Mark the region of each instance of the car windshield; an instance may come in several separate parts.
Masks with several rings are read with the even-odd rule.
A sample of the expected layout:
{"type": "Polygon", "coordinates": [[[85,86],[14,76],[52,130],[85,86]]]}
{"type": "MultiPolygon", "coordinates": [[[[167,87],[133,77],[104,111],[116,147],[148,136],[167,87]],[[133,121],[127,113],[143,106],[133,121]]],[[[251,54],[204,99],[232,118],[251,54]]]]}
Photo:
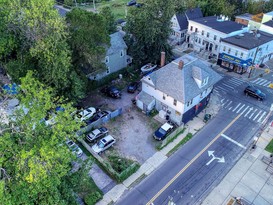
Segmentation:
{"type": "Polygon", "coordinates": [[[82,116],[79,112],[77,115],[78,118],[82,118],[82,116]]]}
{"type": "Polygon", "coordinates": [[[103,148],[104,147],[104,143],[101,141],[99,141],[97,145],[98,145],[99,148],[103,148]]]}
{"type": "Polygon", "coordinates": [[[167,134],[165,133],[167,132],[163,129],[161,128],[157,131],[163,135],[167,134]]]}
{"type": "Polygon", "coordinates": [[[261,91],[257,89],[256,92],[256,94],[260,95],[262,92],[261,91]]]}

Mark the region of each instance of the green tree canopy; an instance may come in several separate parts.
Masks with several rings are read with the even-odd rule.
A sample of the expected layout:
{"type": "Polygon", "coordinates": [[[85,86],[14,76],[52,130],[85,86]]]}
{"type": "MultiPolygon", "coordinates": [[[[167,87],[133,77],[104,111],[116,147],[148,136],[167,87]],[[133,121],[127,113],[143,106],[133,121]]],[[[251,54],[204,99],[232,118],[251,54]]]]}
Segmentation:
{"type": "Polygon", "coordinates": [[[100,14],[104,19],[106,23],[106,28],[108,32],[108,34],[111,34],[115,32],[116,31],[115,20],[114,14],[112,12],[111,8],[108,6],[106,6],[101,9],[100,14]]]}
{"type": "Polygon", "coordinates": [[[80,70],[84,69],[88,73],[101,70],[101,69],[105,68],[102,62],[104,58],[106,53],[106,49],[110,42],[110,38],[108,34],[106,23],[104,19],[101,15],[76,8],[67,14],[67,22],[69,26],[69,30],[71,35],[69,42],[73,52],[72,54],[73,64],[80,70]]]}
{"type": "Polygon", "coordinates": [[[127,32],[129,35],[129,40],[127,40],[129,47],[129,53],[133,56],[134,62],[138,65],[144,64],[148,62],[157,63],[159,62],[161,50],[166,52],[166,57],[169,59],[171,55],[171,48],[167,42],[170,32],[170,20],[174,13],[174,7],[172,1],[159,0],[147,0],[144,5],[140,8],[130,8],[128,12],[126,27],[127,32]]]}
{"type": "Polygon", "coordinates": [[[73,69],[71,65],[71,52],[69,49],[67,42],[68,34],[66,31],[66,23],[59,15],[56,9],[54,9],[54,0],[46,0],[42,1],[38,0],[27,0],[23,1],[17,0],[2,0],[0,14],[4,20],[3,26],[1,20],[0,33],[1,38],[0,43],[0,58],[4,62],[9,74],[14,80],[19,82],[19,78],[24,76],[29,69],[36,70],[37,77],[45,84],[53,87],[57,94],[66,96],[72,98],[84,97],[84,91],[85,85],[78,74],[73,69]]]}
{"type": "Polygon", "coordinates": [[[28,72],[27,76],[22,78],[21,87],[22,91],[19,97],[20,101],[20,108],[15,112],[14,117],[10,118],[9,126],[5,128],[2,127],[0,141],[0,194],[1,204],[9,204],[13,205],[20,204],[42,204],[46,205],[55,204],[67,204],[61,194],[60,185],[63,177],[69,173],[72,156],[65,144],[66,138],[72,138],[75,134],[75,130],[79,129],[80,124],[73,120],[70,114],[73,110],[70,104],[62,104],[62,100],[52,97],[52,89],[40,83],[34,77],[33,72],[28,72]],[[55,124],[50,127],[45,125],[42,121],[46,116],[54,117],[55,124]],[[64,107],[65,111],[53,113],[57,105],[58,106],[64,107]]]}

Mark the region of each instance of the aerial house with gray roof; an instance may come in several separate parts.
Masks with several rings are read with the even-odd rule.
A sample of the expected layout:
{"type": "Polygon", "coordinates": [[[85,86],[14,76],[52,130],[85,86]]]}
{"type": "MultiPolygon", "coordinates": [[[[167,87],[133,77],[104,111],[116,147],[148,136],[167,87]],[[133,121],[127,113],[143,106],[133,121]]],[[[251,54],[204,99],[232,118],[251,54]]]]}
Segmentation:
{"type": "Polygon", "coordinates": [[[159,111],[159,115],[163,118],[168,118],[180,125],[186,123],[190,120],[206,107],[209,101],[211,92],[212,92],[214,84],[222,78],[206,64],[197,58],[190,55],[185,55],[168,64],[156,71],[142,78],[142,90],[136,98],[136,103],[138,107],[148,114],[154,108],[159,111]]]}

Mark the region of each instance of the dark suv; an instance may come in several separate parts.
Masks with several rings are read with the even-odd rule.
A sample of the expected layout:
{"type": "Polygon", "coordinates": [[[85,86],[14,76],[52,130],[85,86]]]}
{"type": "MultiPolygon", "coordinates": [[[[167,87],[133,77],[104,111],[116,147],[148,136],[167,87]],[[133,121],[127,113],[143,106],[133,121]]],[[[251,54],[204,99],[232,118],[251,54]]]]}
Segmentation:
{"type": "Polygon", "coordinates": [[[244,91],[245,95],[248,96],[248,95],[256,98],[259,100],[263,100],[267,97],[266,96],[262,91],[257,88],[256,88],[253,86],[247,86],[244,91]]]}
{"type": "Polygon", "coordinates": [[[106,87],[101,90],[102,92],[109,96],[113,98],[121,98],[121,92],[114,86],[108,86],[110,87],[106,87]]]}

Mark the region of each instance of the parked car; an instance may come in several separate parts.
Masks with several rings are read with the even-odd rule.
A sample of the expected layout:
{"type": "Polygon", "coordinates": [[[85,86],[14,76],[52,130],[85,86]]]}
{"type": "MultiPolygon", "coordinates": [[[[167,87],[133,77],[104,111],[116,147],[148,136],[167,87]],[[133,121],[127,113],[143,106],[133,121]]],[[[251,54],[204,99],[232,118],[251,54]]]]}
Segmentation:
{"type": "Polygon", "coordinates": [[[134,93],[138,88],[140,84],[140,82],[132,82],[128,85],[127,90],[127,92],[132,93],[134,93]]]}
{"type": "Polygon", "coordinates": [[[68,140],[67,142],[66,140],[66,143],[70,150],[75,154],[76,154],[77,157],[81,157],[83,153],[83,151],[79,148],[77,144],[75,144],[72,140],[68,140]]]}
{"type": "Polygon", "coordinates": [[[81,111],[77,112],[75,117],[81,121],[84,121],[90,119],[96,112],[96,108],[92,107],[90,107],[81,111]]]}
{"type": "Polygon", "coordinates": [[[247,86],[244,91],[244,92],[247,97],[248,95],[256,98],[259,100],[263,100],[267,97],[266,96],[262,91],[257,88],[253,86],[247,86]]]}
{"type": "Polygon", "coordinates": [[[105,136],[107,137],[102,138],[99,142],[92,146],[93,151],[99,154],[112,146],[116,141],[117,140],[110,135],[105,136]]]}
{"type": "Polygon", "coordinates": [[[138,8],[142,7],[144,4],[142,3],[136,3],[134,6],[138,8]]]}
{"type": "Polygon", "coordinates": [[[114,86],[107,86],[109,87],[105,87],[101,90],[102,92],[110,97],[115,98],[121,98],[121,92],[114,86]]]}
{"type": "Polygon", "coordinates": [[[173,126],[170,122],[166,122],[166,123],[161,126],[161,127],[156,130],[154,134],[154,138],[157,140],[164,140],[169,133],[173,130],[174,126],[174,124],[173,126]]]}
{"type": "Polygon", "coordinates": [[[100,119],[103,118],[111,113],[110,111],[101,111],[97,112],[91,119],[84,121],[88,124],[92,124],[91,123],[95,122],[100,119]]]}
{"type": "Polygon", "coordinates": [[[92,142],[97,139],[101,137],[106,135],[108,133],[108,129],[105,127],[101,127],[99,128],[98,128],[92,131],[86,135],[86,137],[87,141],[92,142]]]}
{"type": "Polygon", "coordinates": [[[127,6],[132,6],[136,4],[137,3],[136,0],[130,0],[127,4],[127,6]]]}

